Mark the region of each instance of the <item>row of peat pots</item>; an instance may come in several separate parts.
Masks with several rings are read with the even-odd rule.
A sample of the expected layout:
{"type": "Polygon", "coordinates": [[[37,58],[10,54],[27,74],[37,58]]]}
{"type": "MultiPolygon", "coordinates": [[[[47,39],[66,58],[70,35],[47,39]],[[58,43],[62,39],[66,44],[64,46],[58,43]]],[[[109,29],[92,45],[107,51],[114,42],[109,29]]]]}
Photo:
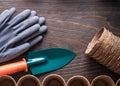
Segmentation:
{"type": "Polygon", "coordinates": [[[91,83],[89,81],[86,77],[78,75],[76,76],[74,76],[68,79],[68,81],[66,82],[63,77],[57,74],[49,74],[51,75],[47,75],[43,80],[44,81],[42,81],[35,76],[31,75],[25,75],[23,76],[16,82],[14,78],[8,75],[0,76],[0,86],[120,86],[120,79],[117,80],[117,82],[114,82],[110,76],[105,75],[101,75],[94,78],[91,83]]]}

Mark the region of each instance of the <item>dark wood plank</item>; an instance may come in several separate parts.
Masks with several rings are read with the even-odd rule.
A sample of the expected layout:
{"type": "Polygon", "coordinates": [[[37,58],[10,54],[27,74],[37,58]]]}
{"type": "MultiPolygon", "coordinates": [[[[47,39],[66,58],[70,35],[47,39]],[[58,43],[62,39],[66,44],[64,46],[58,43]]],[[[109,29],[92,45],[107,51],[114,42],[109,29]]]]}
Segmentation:
{"type": "MultiPolygon", "coordinates": [[[[45,16],[47,19],[47,24],[49,29],[45,36],[44,40],[38,44],[29,51],[31,51],[39,49],[42,49],[54,47],[61,47],[65,48],[70,49],[76,52],[77,54],[76,58],[68,65],[61,69],[56,71],[44,74],[38,75],[37,77],[41,79],[42,79],[47,75],[53,73],[59,74],[64,77],[66,81],[71,77],[75,75],[82,75],[88,78],[90,81],[95,77],[99,75],[104,74],[108,75],[112,77],[115,82],[120,76],[112,72],[103,66],[96,62],[96,61],[89,57],[84,54],[86,48],[88,44],[98,29],[105,26],[106,27],[110,27],[107,29],[109,29],[115,34],[119,36],[120,36],[120,15],[120,2],[117,0],[68,0],[19,0],[0,0],[0,12],[1,12],[6,9],[11,7],[14,6],[17,8],[17,13],[23,10],[28,8],[37,11],[39,16],[45,16]]],[[[12,75],[17,81],[21,76],[22,76],[29,73],[25,73],[21,72],[23,73],[19,73],[12,75]]],[[[23,55],[16,60],[21,59],[21,57],[26,56],[27,56],[27,52],[23,55]]]]}

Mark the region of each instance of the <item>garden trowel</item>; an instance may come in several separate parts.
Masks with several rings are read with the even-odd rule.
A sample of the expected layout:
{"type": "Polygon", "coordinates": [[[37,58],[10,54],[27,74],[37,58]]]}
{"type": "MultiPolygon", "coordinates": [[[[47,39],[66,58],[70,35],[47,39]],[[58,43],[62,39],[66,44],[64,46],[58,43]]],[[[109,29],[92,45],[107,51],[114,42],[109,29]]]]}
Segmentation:
{"type": "Polygon", "coordinates": [[[56,70],[61,68],[68,64],[76,55],[74,52],[67,49],[59,48],[49,48],[51,49],[40,50],[32,52],[29,53],[27,60],[26,61],[24,57],[22,60],[23,61],[20,61],[13,63],[1,66],[0,67],[0,77],[1,75],[12,74],[18,72],[23,71],[27,72],[28,71],[28,67],[29,69],[33,75],[40,74],[56,70]]]}

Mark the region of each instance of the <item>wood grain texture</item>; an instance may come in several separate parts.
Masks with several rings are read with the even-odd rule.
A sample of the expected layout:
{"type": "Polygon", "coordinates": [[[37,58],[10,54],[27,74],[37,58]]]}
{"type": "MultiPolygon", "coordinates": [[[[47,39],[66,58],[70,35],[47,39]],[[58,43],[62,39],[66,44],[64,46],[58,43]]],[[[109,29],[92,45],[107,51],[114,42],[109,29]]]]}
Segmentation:
{"type": "MultiPolygon", "coordinates": [[[[44,37],[43,41],[39,43],[30,50],[30,51],[35,50],[48,48],[55,47],[60,47],[70,49],[76,52],[77,54],[76,58],[69,64],[63,68],[59,70],[52,72],[44,74],[38,75],[37,77],[41,79],[43,79],[46,75],[54,73],[63,76],[66,81],[72,76],[77,75],[82,75],[88,78],[90,81],[95,77],[99,75],[104,74],[108,75],[112,77],[115,82],[120,76],[112,72],[105,67],[101,65],[91,58],[85,55],[84,53],[88,44],[98,29],[105,26],[106,27],[115,34],[119,36],[120,36],[120,2],[117,0],[67,0],[0,0],[0,12],[8,8],[13,7],[13,6],[17,8],[17,13],[23,10],[28,8],[34,10],[36,10],[39,16],[45,16],[47,20],[48,29],[49,29],[45,36],[44,37]]],[[[28,73],[25,73],[21,72],[13,75],[12,76],[17,80],[22,76],[28,73]]],[[[14,60],[14,61],[19,59],[24,56],[27,56],[27,53],[26,53],[20,57],[19,58],[14,60]]]]}

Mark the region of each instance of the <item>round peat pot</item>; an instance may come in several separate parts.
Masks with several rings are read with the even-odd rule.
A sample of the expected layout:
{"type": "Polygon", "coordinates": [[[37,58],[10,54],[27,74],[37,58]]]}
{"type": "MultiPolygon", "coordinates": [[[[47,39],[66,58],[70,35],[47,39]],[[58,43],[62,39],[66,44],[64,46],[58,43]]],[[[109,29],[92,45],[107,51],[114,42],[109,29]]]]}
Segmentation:
{"type": "Polygon", "coordinates": [[[16,86],[16,82],[12,77],[8,75],[3,75],[5,76],[0,76],[0,86],[16,86]]]}
{"type": "Polygon", "coordinates": [[[41,84],[40,80],[36,77],[32,75],[26,75],[22,77],[18,80],[17,85],[18,86],[41,86],[41,84]]]}
{"type": "Polygon", "coordinates": [[[65,80],[59,75],[55,74],[51,74],[47,76],[46,76],[43,80],[42,86],[66,86],[65,80]]]}
{"type": "Polygon", "coordinates": [[[95,77],[92,82],[91,85],[92,86],[115,86],[115,84],[111,77],[105,75],[101,75],[96,77],[95,77]]]}
{"type": "Polygon", "coordinates": [[[78,76],[74,76],[70,78],[67,82],[67,86],[90,86],[90,84],[87,78],[86,78],[82,76],[76,75],[78,76]]]}

